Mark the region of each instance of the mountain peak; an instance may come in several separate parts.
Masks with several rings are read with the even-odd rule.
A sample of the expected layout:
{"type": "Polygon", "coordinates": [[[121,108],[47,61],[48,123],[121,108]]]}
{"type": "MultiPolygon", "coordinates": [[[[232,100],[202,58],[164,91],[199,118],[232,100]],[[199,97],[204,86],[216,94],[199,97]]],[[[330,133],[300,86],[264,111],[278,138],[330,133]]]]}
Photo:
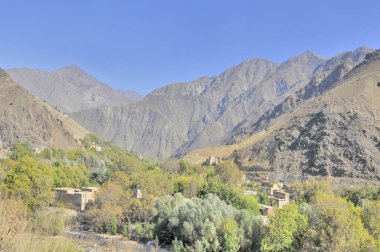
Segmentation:
{"type": "Polygon", "coordinates": [[[57,72],[61,72],[78,73],[85,73],[80,67],[74,64],[70,64],[70,65],[64,67],[58,68],[58,69],[54,71],[57,72]]]}
{"type": "Polygon", "coordinates": [[[67,113],[93,108],[104,104],[117,105],[133,102],[142,98],[134,93],[115,91],[109,86],[101,82],[81,69],[76,65],[68,65],[52,72],[31,70],[26,68],[22,69],[11,69],[7,70],[13,79],[35,96],[40,97],[48,102],[52,105],[67,113]]]}
{"type": "Polygon", "coordinates": [[[301,54],[290,58],[288,61],[291,62],[302,62],[307,61],[314,58],[314,59],[318,59],[321,60],[323,59],[312,52],[310,51],[306,51],[301,54]]]}
{"type": "Polygon", "coordinates": [[[370,48],[366,46],[361,46],[357,48],[354,52],[358,53],[362,52],[363,53],[369,53],[373,52],[373,49],[370,48]]]}

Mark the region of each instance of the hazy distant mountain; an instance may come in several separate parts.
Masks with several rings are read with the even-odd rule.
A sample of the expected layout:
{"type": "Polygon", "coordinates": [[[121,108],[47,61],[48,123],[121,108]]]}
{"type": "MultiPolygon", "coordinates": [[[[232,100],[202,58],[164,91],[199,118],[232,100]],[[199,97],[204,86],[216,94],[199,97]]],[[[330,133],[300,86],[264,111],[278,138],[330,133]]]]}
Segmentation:
{"type": "Polygon", "coordinates": [[[40,99],[33,96],[20,86],[14,82],[4,70],[0,69],[0,145],[7,146],[18,141],[31,143],[31,147],[38,148],[48,147],[53,147],[64,149],[79,148],[78,140],[88,134],[88,131],[80,126],[66,115],[58,111],[40,99]]]}
{"type": "Polygon", "coordinates": [[[7,73],[11,76],[14,81],[18,83],[35,96],[40,97],[52,105],[67,113],[69,113],[91,108],[106,104],[109,105],[117,105],[134,102],[140,100],[143,96],[131,91],[125,91],[115,90],[99,81],[82,70],[75,65],[71,65],[51,72],[26,68],[22,68],[6,69],[7,73]]]}
{"type": "Polygon", "coordinates": [[[262,175],[268,172],[269,177],[286,182],[307,178],[311,176],[329,176],[339,183],[357,183],[362,180],[366,181],[370,180],[380,182],[380,50],[367,55],[366,60],[351,71],[340,81],[335,84],[331,89],[323,95],[305,102],[290,114],[285,113],[268,124],[265,128],[264,135],[248,147],[236,150],[232,157],[243,169],[256,172],[262,175]]]}
{"type": "MultiPolygon", "coordinates": [[[[329,59],[323,59],[308,51],[283,63],[275,63],[260,59],[247,61],[231,68],[216,77],[205,77],[189,83],[175,83],[153,91],[141,101],[136,103],[118,106],[103,106],[74,113],[73,117],[84,126],[97,133],[101,136],[123,147],[148,156],[163,157],[174,155],[180,156],[194,149],[221,144],[231,138],[239,129],[250,125],[255,122],[264,114],[281,104],[290,96],[295,96],[314,79],[323,78],[333,73],[337,67],[343,64],[349,69],[362,61],[366,53],[372,51],[367,48],[360,48],[353,52],[348,52],[329,59]]],[[[322,94],[334,84],[328,83],[319,86],[318,90],[310,91],[312,97],[322,94]]]]}

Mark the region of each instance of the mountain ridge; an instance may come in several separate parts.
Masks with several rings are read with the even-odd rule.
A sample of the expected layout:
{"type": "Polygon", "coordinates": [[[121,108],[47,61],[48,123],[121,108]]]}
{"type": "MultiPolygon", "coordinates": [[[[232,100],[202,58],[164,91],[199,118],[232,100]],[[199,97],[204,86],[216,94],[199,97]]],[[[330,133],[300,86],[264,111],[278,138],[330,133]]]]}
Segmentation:
{"type": "Polygon", "coordinates": [[[354,65],[358,63],[370,49],[366,48],[360,48],[355,51],[333,57],[329,59],[323,59],[309,52],[293,57],[281,64],[259,59],[246,61],[228,69],[222,73],[213,77],[203,77],[192,82],[180,83],[174,83],[154,90],[142,100],[134,104],[127,104],[115,106],[100,107],[73,113],[73,118],[86,127],[108,140],[117,144],[122,147],[147,156],[163,158],[172,156],[180,157],[192,150],[222,144],[236,126],[248,118],[254,121],[267,111],[278,105],[287,97],[307,85],[315,74],[320,74],[327,69],[329,64],[333,61],[352,60],[354,65]]]}
{"type": "Polygon", "coordinates": [[[99,81],[94,77],[90,75],[75,65],[71,65],[52,71],[45,71],[36,69],[24,68],[20,68],[6,69],[6,72],[18,83],[32,94],[45,100],[65,113],[71,113],[77,111],[96,107],[101,105],[108,104],[116,105],[134,102],[140,100],[142,96],[132,91],[126,91],[114,90],[109,86],[99,81]]]}
{"type": "Polygon", "coordinates": [[[252,135],[241,142],[230,145],[198,150],[185,156],[188,161],[198,162],[207,155],[220,154],[236,163],[251,176],[263,179],[272,179],[288,183],[317,176],[326,176],[336,183],[346,183],[353,184],[371,182],[380,182],[380,102],[378,98],[380,93],[380,50],[367,55],[363,62],[353,68],[325,93],[320,96],[307,100],[289,114],[285,113],[271,121],[266,128],[252,135]]]}
{"type": "Polygon", "coordinates": [[[79,140],[90,133],[75,122],[65,114],[56,110],[51,106],[39,98],[35,97],[18,84],[14,82],[8,74],[4,70],[0,69],[0,104],[3,104],[0,108],[0,143],[5,147],[9,146],[14,143],[19,141],[24,142],[28,142],[33,148],[40,149],[47,147],[54,147],[64,149],[80,148],[79,140]]]}

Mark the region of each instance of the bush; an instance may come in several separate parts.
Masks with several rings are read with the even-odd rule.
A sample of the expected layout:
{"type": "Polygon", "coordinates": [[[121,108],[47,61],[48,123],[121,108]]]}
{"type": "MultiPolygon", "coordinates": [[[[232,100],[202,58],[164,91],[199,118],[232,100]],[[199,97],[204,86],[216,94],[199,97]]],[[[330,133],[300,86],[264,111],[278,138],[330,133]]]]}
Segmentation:
{"type": "Polygon", "coordinates": [[[127,238],[129,238],[129,229],[127,224],[124,224],[123,227],[122,231],[122,235],[127,238]]]}
{"type": "Polygon", "coordinates": [[[111,221],[109,225],[109,230],[108,230],[112,235],[116,235],[117,234],[117,230],[118,224],[116,216],[115,215],[113,216],[112,217],[111,221]]]}

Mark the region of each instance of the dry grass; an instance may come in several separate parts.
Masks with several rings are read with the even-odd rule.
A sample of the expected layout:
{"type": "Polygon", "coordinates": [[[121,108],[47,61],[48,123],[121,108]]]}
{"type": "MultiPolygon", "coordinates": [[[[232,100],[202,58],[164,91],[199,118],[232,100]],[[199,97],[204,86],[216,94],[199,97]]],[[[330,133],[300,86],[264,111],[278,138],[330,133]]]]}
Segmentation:
{"type": "MultiPolygon", "coordinates": [[[[43,252],[47,251],[52,252],[71,252],[78,251],[69,240],[63,238],[44,235],[39,228],[38,223],[34,223],[28,215],[26,207],[23,205],[22,201],[6,199],[0,199],[0,251],[15,252],[43,252]]],[[[44,220],[45,222],[50,220],[44,220]]],[[[45,225],[49,224],[44,223],[45,225]]]]}
{"type": "Polygon", "coordinates": [[[235,150],[240,150],[249,147],[262,140],[266,137],[271,133],[280,128],[287,120],[283,118],[280,120],[276,120],[267,130],[261,131],[244,140],[237,144],[221,146],[217,146],[206,148],[194,150],[184,156],[184,159],[193,164],[200,164],[206,161],[209,156],[213,156],[222,158],[230,156],[235,150]]]}

